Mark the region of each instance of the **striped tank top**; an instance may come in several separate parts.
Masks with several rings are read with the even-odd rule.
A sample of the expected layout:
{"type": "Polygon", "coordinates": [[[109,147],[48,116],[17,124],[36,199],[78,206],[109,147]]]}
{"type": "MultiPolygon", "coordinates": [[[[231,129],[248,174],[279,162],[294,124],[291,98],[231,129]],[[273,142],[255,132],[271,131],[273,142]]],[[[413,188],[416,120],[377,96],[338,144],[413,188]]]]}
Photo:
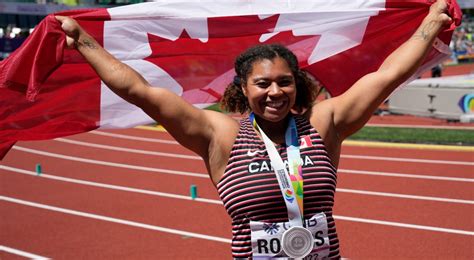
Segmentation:
{"type": "MultiPolygon", "coordinates": [[[[224,173],[217,186],[218,192],[228,213],[232,219],[232,254],[234,258],[252,258],[252,253],[250,221],[272,222],[283,222],[288,221],[287,210],[274,172],[271,167],[270,160],[263,141],[257,135],[251,123],[248,118],[241,120],[239,132],[232,148],[229,160],[224,173]]],[[[330,246],[329,258],[334,259],[340,258],[339,251],[339,243],[332,211],[336,186],[336,169],[329,158],[322,140],[317,132],[304,117],[294,116],[300,141],[300,152],[303,162],[304,196],[304,216],[307,220],[317,213],[324,212],[327,217],[330,246]]],[[[287,160],[286,145],[276,145],[277,150],[285,163],[287,160]]]]}

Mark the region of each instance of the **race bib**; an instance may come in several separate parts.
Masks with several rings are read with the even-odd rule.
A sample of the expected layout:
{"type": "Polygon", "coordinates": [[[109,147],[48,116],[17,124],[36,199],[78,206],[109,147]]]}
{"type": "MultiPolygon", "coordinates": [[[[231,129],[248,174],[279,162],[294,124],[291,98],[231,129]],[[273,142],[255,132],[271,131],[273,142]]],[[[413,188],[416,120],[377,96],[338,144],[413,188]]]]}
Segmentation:
{"type": "MultiPolygon", "coordinates": [[[[289,222],[268,223],[256,221],[250,221],[252,250],[254,259],[290,259],[283,250],[281,240],[282,242],[282,235],[291,227],[289,222]]],[[[329,243],[327,221],[325,213],[318,213],[309,219],[305,220],[306,227],[311,233],[314,239],[314,245],[313,249],[309,255],[303,258],[304,260],[325,259],[329,256],[329,243]]]]}

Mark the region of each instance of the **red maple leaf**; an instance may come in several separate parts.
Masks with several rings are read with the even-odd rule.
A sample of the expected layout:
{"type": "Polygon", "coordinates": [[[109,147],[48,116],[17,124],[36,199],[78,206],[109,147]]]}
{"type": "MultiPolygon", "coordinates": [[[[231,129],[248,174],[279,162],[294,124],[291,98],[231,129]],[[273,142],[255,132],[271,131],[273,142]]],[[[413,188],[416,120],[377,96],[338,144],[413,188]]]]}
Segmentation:
{"type": "MultiPolygon", "coordinates": [[[[208,18],[209,34],[208,42],[202,42],[197,39],[192,39],[184,29],[178,40],[172,41],[153,34],[148,34],[149,42],[153,53],[146,60],[155,64],[164,70],[182,86],[185,93],[197,89],[207,93],[202,97],[198,97],[202,102],[209,101],[209,95],[218,100],[226,86],[210,89],[205,87],[217,77],[233,69],[235,58],[244,50],[256,44],[262,44],[259,40],[262,34],[271,33],[275,27],[279,14],[262,20],[257,16],[249,16],[226,18],[208,18]]],[[[308,56],[317,44],[319,36],[294,36],[291,31],[279,33],[264,43],[279,43],[287,46],[298,45],[298,50],[306,52],[308,56]]],[[[193,103],[200,103],[193,96],[193,103]]]]}

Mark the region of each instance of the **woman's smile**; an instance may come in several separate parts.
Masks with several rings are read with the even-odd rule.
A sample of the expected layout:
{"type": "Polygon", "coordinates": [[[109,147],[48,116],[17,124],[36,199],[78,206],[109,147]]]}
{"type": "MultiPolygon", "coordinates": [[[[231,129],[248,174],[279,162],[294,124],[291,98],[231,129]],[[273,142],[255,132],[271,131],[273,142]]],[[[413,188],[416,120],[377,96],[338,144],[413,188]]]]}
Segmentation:
{"type": "Polygon", "coordinates": [[[243,88],[243,92],[247,96],[249,104],[253,112],[259,117],[265,120],[273,122],[278,122],[286,118],[295,102],[296,96],[296,88],[294,76],[286,61],[279,56],[271,60],[267,59],[260,60],[255,62],[243,88]]]}
{"type": "Polygon", "coordinates": [[[276,110],[282,108],[285,103],[286,102],[280,101],[267,101],[266,104],[267,107],[271,109],[275,109],[276,110]]]}

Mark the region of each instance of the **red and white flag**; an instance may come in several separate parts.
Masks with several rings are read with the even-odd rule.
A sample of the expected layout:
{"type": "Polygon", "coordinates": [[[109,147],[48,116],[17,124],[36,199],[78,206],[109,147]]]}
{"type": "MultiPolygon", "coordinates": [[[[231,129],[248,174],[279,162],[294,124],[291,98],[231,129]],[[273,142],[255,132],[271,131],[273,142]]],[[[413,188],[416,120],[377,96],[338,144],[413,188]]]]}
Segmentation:
{"type": "MultiPolygon", "coordinates": [[[[159,1],[106,9],[80,10],[60,13],[75,18],[105,49],[143,75],[152,85],[170,89],[194,105],[201,108],[218,102],[225,88],[234,76],[233,65],[235,57],[245,49],[256,44],[277,43],[285,45],[297,54],[301,66],[326,86],[332,95],[338,95],[342,93],[362,76],[377,69],[386,56],[411,36],[428,12],[431,0],[357,0],[345,1],[325,0],[303,1],[295,0],[279,1],[257,0],[193,1],[161,0],[159,1]]],[[[0,158],[17,140],[36,140],[47,139],[89,131],[98,128],[122,128],[153,122],[150,118],[138,108],[123,101],[109,90],[76,50],[64,50],[65,36],[58,23],[51,14],[43,20],[24,44],[7,59],[0,63],[0,158]]],[[[440,36],[421,69],[425,69],[449,55],[448,46],[454,25],[440,36]]],[[[453,0],[450,3],[450,14],[459,25],[461,13],[457,3],[453,0]]]]}

